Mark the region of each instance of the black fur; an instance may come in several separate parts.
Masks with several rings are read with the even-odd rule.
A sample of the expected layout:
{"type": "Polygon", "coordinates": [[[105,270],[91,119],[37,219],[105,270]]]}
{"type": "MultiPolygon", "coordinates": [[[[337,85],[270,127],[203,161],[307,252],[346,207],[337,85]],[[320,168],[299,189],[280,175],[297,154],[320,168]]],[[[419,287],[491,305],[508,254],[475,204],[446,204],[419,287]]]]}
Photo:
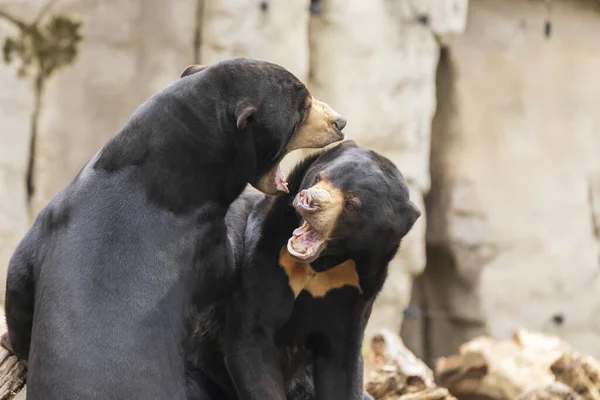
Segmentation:
{"type": "Polygon", "coordinates": [[[303,84],[284,68],[266,62],[247,59],[233,59],[206,67],[188,69],[184,77],[143,103],[122,128],[79,173],[77,177],[44,208],[16,250],[9,265],[6,298],[9,343],[20,358],[28,360],[28,399],[186,399],[185,360],[192,328],[192,304],[199,308],[227,293],[235,282],[233,255],[227,239],[225,212],[248,183],[254,184],[278,161],[295,130],[306,117],[309,93],[303,84]]]}
{"type": "MultiPolygon", "coordinates": [[[[374,301],[385,281],[388,264],[397,251],[401,240],[409,231],[420,214],[409,199],[409,192],[403,176],[390,161],[374,152],[359,148],[353,141],[347,141],[327,151],[308,157],[295,168],[289,178],[290,195],[271,198],[260,195],[251,210],[245,208],[248,215],[240,283],[228,299],[212,306],[210,310],[199,315],[194,337],[194,350],[189,355],[191,378],[197,396],[193,400],[282,399],[303,400],[349,400],[370,398],[363,390],[361,349],[364,331],[374,301]],[[346,210],[338,219],[330,242],[319,258],[311,264],[318,270],[324,271],[349,259],[355,260],[363,295],[355,287],[347,286],[332,291],[322,298],[314,298],[304,290],[295,300],[284,271],[278,264],[279,252],[301,220],[290,205],[295,193],[314,184],[318,172],[326,172],[329,181],[346,193],[351,193],[360,199],[361,207],[353,211],[346,210]]],[[[230,220],[229,230],[243,229],[243,219],[230,220]]],[[[229,211],[241,217],[239,209],[242,197],[252,195],[245,192],[229,211]]]]}

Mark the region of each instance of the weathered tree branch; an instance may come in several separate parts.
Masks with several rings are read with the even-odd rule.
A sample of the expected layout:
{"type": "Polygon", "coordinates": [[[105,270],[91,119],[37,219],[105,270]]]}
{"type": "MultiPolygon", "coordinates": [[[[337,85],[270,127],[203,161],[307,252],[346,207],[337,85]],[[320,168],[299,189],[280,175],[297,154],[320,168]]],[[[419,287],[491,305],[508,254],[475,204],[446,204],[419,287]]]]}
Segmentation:
{"type": "Polygon", "coordinates": [[[24,22],[5,11],[1,9],[0,10],[0,18],[1,18],[17,26],[20,30],[25,30],[29,29],[31,25],[24,22]]]}
{"type": "Polygon", "coordinates": [[[21,392],[25,385],[26,377],[26,365],[24,362],[20,361],[8,350],[0,345],[0,400],[9,400],[14,399],[17,393],[21,392]]]}

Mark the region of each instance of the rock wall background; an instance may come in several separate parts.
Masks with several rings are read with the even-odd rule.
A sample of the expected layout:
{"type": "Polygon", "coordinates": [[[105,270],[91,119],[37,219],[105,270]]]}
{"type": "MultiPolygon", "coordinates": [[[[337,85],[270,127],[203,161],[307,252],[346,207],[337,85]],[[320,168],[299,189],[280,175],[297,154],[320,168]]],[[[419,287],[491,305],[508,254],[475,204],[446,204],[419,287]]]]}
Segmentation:
{"type": "Polygon", "coordinates": [[[404,325],[404,338],[427,336],[425,340],[413,347],[429,360],[455,351],[458,345],[474,335],[489,333],[496,337],[508,338],[513,330],[523,326],[561,336],[575,346],[598,355],[600,351],[600,277],[598,229],[598,183],[600,140],[600,52],[600,11],[598,2],[572,1],[552,1],[550,10],[553,32],[548,38],[544,34],[545,6],[543,2],[516,0],[472,0],[469,5],[467,28],[464,34],[444,51],[438,67],[438,111],[433,122],[431,166],[432,189],[427,198],[427,266],[416,282],[412,303],[428,312],[404,325]]]}
{"type": "MultiPolygon", "coordinates": [[[[347,136],[393,159],[409,181],[414,201],[426,212],[404,241],[370,321],[369,332],[382,328],[401,330],[408,347],[428,360],[456,352],[458,345],[475,334],[488,333],[503,339],[519,326],[560,335],[584,352],[600,355],[600,280],[599,275],[600,179],[600,3],[596,0],[269,0],[179,0],[173,3],[156,0],[61,0],[52,10],[82,19],[84,37],[76,63],[58,72],[50,81],[44,96],[33,153],[29,150],[33,96],[31,81],[17,79],[14,66],[0,64],[0,273],[3,279],[10,255],[40,209],[52,198],[146,98],[176,79],[183,68],[193,62],[210,63],[230,56],[249,56],[281,63],[307,83],[312,92],[348,117],[347,136]],[[26,180],[29,157],[33,157],[33,193],[28,193],[26,180]],[[544,35],[545,19],[552,21],[551,36],[544,35]]],[[[24,19],[33,18],[44,2],[33,0],[0,0],[0,8],[24,19]]],[[[0,38],[15,29],[0,18],[0,38]]],[[[302,154],[294,154],[285,163],[290,167],[302,154]]]]}

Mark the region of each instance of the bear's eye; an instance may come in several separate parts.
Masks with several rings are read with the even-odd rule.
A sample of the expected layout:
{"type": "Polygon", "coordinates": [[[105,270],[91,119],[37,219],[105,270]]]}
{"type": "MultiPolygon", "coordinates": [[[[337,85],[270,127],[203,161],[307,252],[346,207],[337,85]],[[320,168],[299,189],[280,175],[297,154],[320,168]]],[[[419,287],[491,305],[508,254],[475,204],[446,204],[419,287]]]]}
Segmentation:
{"type": "Polygon", "coordinates": [[[298,111],[299,111],[300,119],[298,123],[298,127],[304,124],[308,118],[312,104],[312,102],[307,102],[306,104],[301,107],[298,111]]]}
{"type": "Polygon", "coordinates": [[[349,197],[345,199],[344,204],[345,209],[349,211],[353,211],[360,207],[360,202],[358,198],[354,197],[349,197]]]}
{"type": "Polygon", "coordinates": [[[321,174],[317,174],[315,178],[315,184],[318,183],[322,180],[322,178],[321,174]]]}

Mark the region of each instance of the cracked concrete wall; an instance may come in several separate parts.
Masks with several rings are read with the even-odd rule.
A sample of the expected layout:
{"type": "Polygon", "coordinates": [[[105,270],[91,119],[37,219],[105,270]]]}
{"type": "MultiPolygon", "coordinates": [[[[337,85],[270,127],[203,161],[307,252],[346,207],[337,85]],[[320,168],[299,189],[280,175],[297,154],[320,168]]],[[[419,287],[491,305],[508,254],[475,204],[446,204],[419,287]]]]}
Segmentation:
{"type": "Polygon", "coordinates": [[[600,79],[600,54],[597,50],[600,33],[600,7],[596,1],[553,1],[550,16],[553,28],[549,38],[543,33],[547,10],[542,2],[523,0],[471,0],[466,33],[451,45],[440,65],[438,76],[439,109],[434,122],[431,161],[432,190],[428,199],[427,266],[416,285],[413,303],[426,312],[422,319],[416,318],[404,327],[404,336],[429,360],[455,352],[461,341],[486,332],[498,338],[507,338],[516,329],[522,327],[558,335],[583,351],[600,356],[600,278],[598,226],[599,217],[600,127],[600,79]]]}

